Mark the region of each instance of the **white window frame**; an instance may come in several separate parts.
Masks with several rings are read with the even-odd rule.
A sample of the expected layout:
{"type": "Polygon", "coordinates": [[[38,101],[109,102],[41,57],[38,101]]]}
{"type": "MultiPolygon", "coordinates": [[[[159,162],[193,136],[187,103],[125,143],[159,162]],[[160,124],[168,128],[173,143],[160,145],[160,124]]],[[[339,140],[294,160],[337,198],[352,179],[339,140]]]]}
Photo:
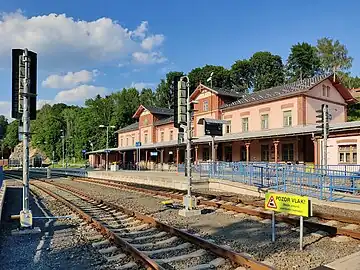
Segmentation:
{"type": "Polygon", "coordinates": [[[249,130],[249,117],[243,117],[242,120],[242,132],[248,132],[249,130]],[[246,128],[243,127],[247,126],[246,127],[246,128]]]}
{"type": "Polygon", "coordinates": [[[261,114],[261,128],[262,130],[269,129],[269,114],[267,113],[265,114],[261,114]],[[265,117],[266,115],[266,122],[265,120],[264,116],[265,117]],[[263,126],[263,122],[264,120],[264,124],[263,126]]]}
{"type": "Polygon", "coordinates": [[[292,110],[284,110],[283,113],[283,127],[291,127],[293,123],[292,122],[292,110]],[[290,115],[285,116],[286,113],[290,113],[290,115]]]}
{"type": "Polygon", "coordinates": [[[354,144],[338,145],[338,163],[341,164],[357,164],[357,145],[355,142],[354,144]],[[346,160],[346,156],[349,155],[349,161],[346,160]],[[348,149],[342,149],[340,148],[348,147],[348,149]],[[354,153],[356,157],[354,161],[354,153]]]}

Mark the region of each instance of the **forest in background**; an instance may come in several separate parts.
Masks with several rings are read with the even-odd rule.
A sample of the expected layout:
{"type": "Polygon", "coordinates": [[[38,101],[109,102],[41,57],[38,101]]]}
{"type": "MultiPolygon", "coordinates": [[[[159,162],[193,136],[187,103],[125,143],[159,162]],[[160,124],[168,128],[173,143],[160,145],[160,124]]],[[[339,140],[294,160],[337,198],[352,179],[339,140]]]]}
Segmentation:
{"type": "MultiPolygon", "coordinates": [[[[132,116],[140,104],[159,107],[172,108],[174,96],[171,84],[175,76],[181,76],[186,74],[180,71],[172,71],[167,73],[165,78],[161,79],[155,90],[146,87],[140,91],[134,88],[124,88],[104,97],[99,96],[86,100],[83,106],[72,106],[64,104],[44,105],[37,113],[37,119],[31,122],[31,142],[32,146],[42,150],[50,158],[54,152],[55,161],[59,161],[62,157],[62,130],[64,130],[67,153],[67,157],[79,160],[83,158],[82,150],[103,149],[106,145],[106,129],[99,128],[99,125],[109,125],[114,126],[118,129],[127,126],[135,121],[132,116]]],[[[291,47],[288,58],[284,61],[279,55],[275,55],[270,52],[262,51],[254,53],[249,59],[236,60],[229,69],[222,66],[208,65],[192,69],[188,74],[190,81],[190,88],[192,92],[200,82],[208,86],[207,80],[213,71],[212,84],[213,88],[220,88],[241,93],[247,93],[322,74],[336,73],[348,88],[360,88],[360,78],[351,76],[350,73],[353,59],[349,54],[345,45],[336,40],[325,38],[320,38],[315,46],[305,42],[295,44],[291,47]]],[[[0,133],[4,134],[0,141],[1,151],[6,159],[18,143],[18,121],[9,122],[4,115],[0,115],[0,133]]],[[[360,120],[360,109],[359,104],[351,105],[348,111],[349,121],[360,120]]],[[[110,141],[109,145],[114,148],[117,144],[115,136],[109,136],[110,141]]]]}

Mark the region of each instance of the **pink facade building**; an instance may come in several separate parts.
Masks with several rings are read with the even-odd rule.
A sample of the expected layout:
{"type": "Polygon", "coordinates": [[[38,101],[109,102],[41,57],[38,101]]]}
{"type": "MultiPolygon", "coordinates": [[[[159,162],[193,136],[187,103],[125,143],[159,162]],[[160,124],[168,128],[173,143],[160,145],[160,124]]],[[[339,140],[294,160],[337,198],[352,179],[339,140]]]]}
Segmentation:
{"type": "MultiPolygon", "coordinates": [[[[194,138],[192,148],[192,155],[194,162],[207,161],[211,159],[210,136],[204,136],[204,126],[197,123],[202,118],[222,119],[227,121],[223,128],[223,136],[215,138],[216,160],[227,161],[239,161],[294,162],[319,164],[321,158],[320,153],[321,145],[320,132],[316,127],[316,110],[320,109],[322,104],[327,104],[331,115],[330,126],[330,135],[328,151],[328,164],[357,164],[357,150],[359,143],[360,122],[347,122],[347,105],[356,102],[351,91],[342,85],[337,77],[323,75],[247,94],[241,94],[225,89],[212,89],[207,86],[200,84],[191,95],[191,99],[196,101],[192,124],[194,138]]],[[[178,141],[178,129],[174,127],[173,118],[173,110],[149,107],[141,105],[134,114],[135,123],[117,131],[118,141],[118,148],[111,149],[110,162],[119,162],[123,164],[130,164],[136,161],[136,142],[141,142],[140,157],[144,166],[148,167],[155,164],[161,164],[162,168],[172,164],[175,169],[177,164],[184,162],[185,143],[178,141]]],[[[95,167],[103,165],[105,161],[104,150],[89,152],[90,164],[95,167]]]]}

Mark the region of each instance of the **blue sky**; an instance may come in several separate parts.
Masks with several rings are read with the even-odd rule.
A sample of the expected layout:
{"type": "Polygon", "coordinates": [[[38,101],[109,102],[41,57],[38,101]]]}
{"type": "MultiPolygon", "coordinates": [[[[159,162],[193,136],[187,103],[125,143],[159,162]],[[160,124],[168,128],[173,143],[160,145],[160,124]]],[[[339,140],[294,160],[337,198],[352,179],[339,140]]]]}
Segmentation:
{"type": "Polygon", "coordinates": [[[359,23],[358,14],[360,10],[360,1],[342,1],[340,6],[338,1],[234,1],[193,0],[175,1],[164,0],[142,1],[131,0],[125,1],[86,1],[82,0],[70,1],[27,1],[1,1],[0,10],[3,15],[0,21],[0,114],[10,114],[11,79],[11,65],[10,54],[13,47],[27,47],[37,52],[39,60],[38,89],[39,104],[61,102],[82,105],[85,98],[89,98],[97,93],[104,94],[132,85],[137,87],[148,86],[154,88],[168,70],[177,70],[187,72],[193,68],[207,64],[222,65],[229,68],[236,59],[249,58],[255,51],[269,51],[282,57],[285,62],[292,44],[304,41],[315,44],[317,39],[325,36],[338,39],[347,46],[349,53],[354,58],[352,75],[360,75],[359,23]],[[53,13],[66,15],[61,16],[49,15],[53,13]]]}

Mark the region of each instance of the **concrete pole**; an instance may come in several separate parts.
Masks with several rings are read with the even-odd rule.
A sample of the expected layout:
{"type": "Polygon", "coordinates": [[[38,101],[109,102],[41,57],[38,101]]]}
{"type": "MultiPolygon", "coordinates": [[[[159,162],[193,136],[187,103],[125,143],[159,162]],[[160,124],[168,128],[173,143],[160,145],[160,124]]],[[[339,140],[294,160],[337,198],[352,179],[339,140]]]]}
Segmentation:
{"type": "Polygon", "coordinates": [[[62,140],[62,151],[63,165],[63,169],[65,166],[65,134],[63,130],[62,133],[63,131],[62,140]]]}
{"type": "MultiPolygon", "coordinates": [[[[188,185],[187,190],[187,194],[189,197],[190,199],[191,195],[191,186],[192,182],[191,169],[191,110],[189,92],[189,87],[188,85],[188,89],[187,108],[187,131],[186,129],[187,135],[186,145],[187,165],[187,179],[188,185]]],[[[188,84],[189,86],[189,81],[188,84]]]]}
{"type": "Polygon", "coordinates": [[[23,100],[24,104],[23,105],[23,211],[27,214],[29,211],[29,145],[30,119],[29,96],[29,87],[30,83],[29,72],[30,65],[28,55],[28,51],[26,48],[23,55],[23,60],[25,64],[25,71],[23,100]]]}

